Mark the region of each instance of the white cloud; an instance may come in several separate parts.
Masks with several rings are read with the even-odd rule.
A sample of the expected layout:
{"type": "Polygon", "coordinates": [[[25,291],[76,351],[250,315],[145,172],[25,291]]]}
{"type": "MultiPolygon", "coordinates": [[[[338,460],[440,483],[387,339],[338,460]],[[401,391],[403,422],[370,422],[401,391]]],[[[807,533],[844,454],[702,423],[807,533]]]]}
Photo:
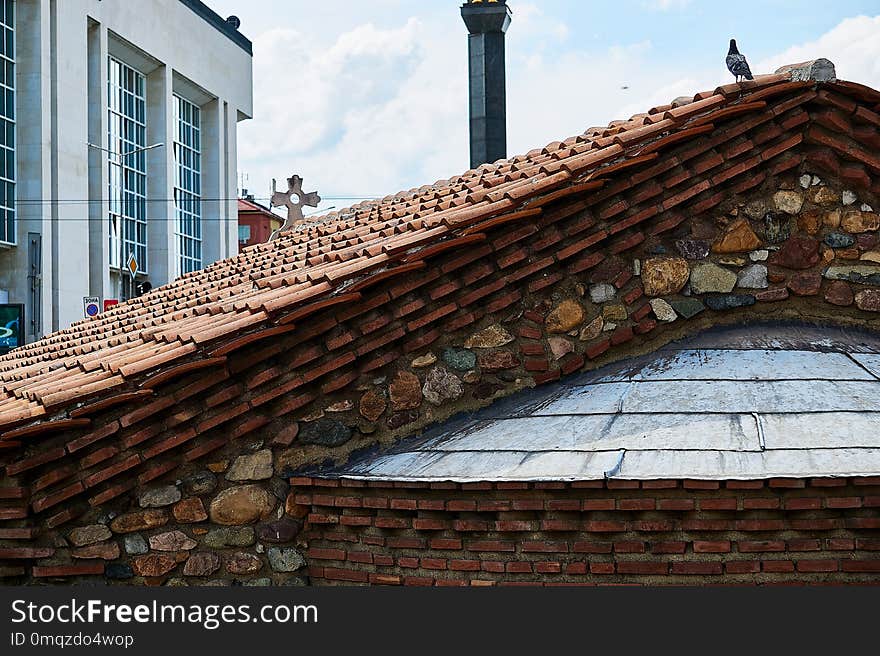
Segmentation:
{"type": "MultiPolygon", "coordinates": [[[[249,187],[262,197],[270,179],[303,174],[308,191],[315,188],[324,195],[383,195],[460,173],[467,168],[467,60],[463,36],[411,19],[389,30],[366,23],[339,36],[330,47],[320,47],[307,35],[291,30],[272,30],[255,42],[255,118],[239,128],[240,169],[249,173],[249,187]]],[[[719,59],[704,66],[670,67],[647,41],[592,51],[588,39],[559,53],[544,46],[560,37],[560,23],[533,4],[518,6],[517,31],[510,30],[508,53],[508,153],[519,153],[670,101],[732,80],[719,59]]],[[[752,66],[754,72],[770,72],[780,65],[824,56],[835,62],[839,76],[880,88],[880,16],[847,19],[813,42],[797,45],[752,66]]],[[[353,201],[339,199],[326,202],[321,207],[345,207],[353,201]]]]}
{"type": "Polygon", "coordinates": [[[682,9],[691,4],[692,0],[650,0],[645,4],[648,8],[660,11],[669,11],[682,9]]]}
{"type": "Polygon", "coordinates": [[[783,65],[825,57],[835,64],[837,76],[841,79],[857,82],[880,89],[880,16],[870,17],[860,16],[846,19],[816,40],[789,48],[783,52],[760,62],[756,70],[772,71],[783,65]]]}

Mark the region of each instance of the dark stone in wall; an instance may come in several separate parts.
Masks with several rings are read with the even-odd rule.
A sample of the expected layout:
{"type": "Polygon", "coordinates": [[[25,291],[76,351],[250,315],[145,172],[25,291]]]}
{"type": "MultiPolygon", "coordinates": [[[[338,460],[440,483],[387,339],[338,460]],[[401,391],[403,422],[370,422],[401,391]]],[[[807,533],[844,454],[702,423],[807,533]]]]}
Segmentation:
{"type": "Polygon", "coordinates": [[[752,295],[739,295],[733,294],[728,295],[709,297],[705,300],[707,306],[713,310],[720,311],[749,306],[754,305],[757,299],[752,295]]]}
{"type": "Polygon", "coordinates": [[[312,422],[303,424],[299,436],[299,441],[303,443],[331,447],[341,446],[350,440],[352,436],[351,429],[337,420],[322,418],[312,422]]]}

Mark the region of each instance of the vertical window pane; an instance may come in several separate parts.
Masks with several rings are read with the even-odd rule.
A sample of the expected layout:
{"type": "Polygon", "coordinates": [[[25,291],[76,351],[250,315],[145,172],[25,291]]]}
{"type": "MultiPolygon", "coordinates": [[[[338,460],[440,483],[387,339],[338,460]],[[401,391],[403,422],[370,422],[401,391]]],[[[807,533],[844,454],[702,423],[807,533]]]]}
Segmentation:
{"type": "Polygon", "coordinates": [[[201,160],[199,146],[198,133],[200,110],[196,105],[178,96],[174,96],[174,114],[177,124],[174,130],[175,140],[173,150],[175,158],[175,187],[174,194],[176,214],[176,233],[179,260],[178,264],[180,275],[202,268],[201,249],[201,160]]]}
{"type": "Polygon", "coordinates": [[[138,262],[140,272],[147,272],[146,176],[146,158],[143,150],[146,146],[146,131],[144,111],[145,101],[145,78],[140,72],[111,57],[108,63],[108,91],[109,193],[111,218],[110,225],[110,267],[124,267],[130,254],[134,255],[138,262]]]}
{"type": "Polygon", "coordinates": [[[0,242],[16,243],[15,219],[16,214],[15,205],[16,175],[15,166],[15,111],[16,93],[15,89],[14,4],[11,0],[1,0],[0,5],[0,191],[0,242]]]}

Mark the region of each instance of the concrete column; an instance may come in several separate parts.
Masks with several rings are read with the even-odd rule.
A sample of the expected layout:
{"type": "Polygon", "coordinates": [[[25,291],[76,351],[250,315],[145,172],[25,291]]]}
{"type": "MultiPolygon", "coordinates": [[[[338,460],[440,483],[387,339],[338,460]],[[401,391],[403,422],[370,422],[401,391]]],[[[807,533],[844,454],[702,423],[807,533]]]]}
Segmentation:
{"type": "Polygon", "coordinates": [[[161,65],[148,75],[146,81],[146,146],[162,142],[165,146],[147,151],[147,199],[146,212],[148,224],[148,250],[147,277],[155,288],[166,283],[178,274],[175,205],[173,201],[174,177],[174,155],[173,151],[174,129],[172,69],[166,65],[161,65]]]}
{"type": "Polygon", "coordinates": [[[223,124],[224,114],[223,107],[224,103],[219,99],[214,99],[201,106],[202,170],[202,191],[203,261],[207,263],[222,258],[224,251],[224,246],[221,240],[223,218],[226,211],[226,203],[220,199],[228,198],[226,173],[228,166],[225,155],[227,133],[223,124]]]}
{"type": "Polygon", "coordinates": [[[17,120],[16,132],[17,196],[17,246],[0,253],[0,286],[9,290],[10,302],[25,304],[25,338],[29,343],[49,332],[52,327],[52,301],[51,286],[53,267],[51,244],[52,161],[50,144],[51,124],[50,104],[51,82],[49,0],[20,0],[16,4],[17,17],[16,32],[16,86],[17,120]],[[42,241],[42,251],[37,278],[32,279],[28,264],[29,234],[37,235],[42,241]]]}
{"type": "Polygon", "coordinates": [[[53,276],[53,306],[52,329],[56,330],[84,317],[82,298],[89,293],[89,209],[86,200],[89,196],[88,154],[89,123],[88,94],[83,92],[84,83],[88,78],[88,18],[78,11],[78,7],[63,0],[50,0],[52,45],[50,49],[52,76],[51,112],[52,116],[52,169],[57,172],[53,182],[53,228],[52,253],[54,261],[53,276]]]}
{"type": "Polygon", "coordinates": [[[224,233],[225,246],[221,254],[221,258],[231,257],[238,253],[238,235],[237,218],[238,210],[237,197],[238,193],[237,184],[238,175],[237,162],[237,131],[238,113],[235,108],[227,104],[226,118],[227,122],[226,131],[226,143],[227,165],[225,179],[226,191],[223,197],[227,199],[225,205],[224,220],[221,224],[221,229],[224,233]]]}
{"type": "MultiPolygon", "coordinates": [[[[116,297],[117,291],[111,284],[109,265],[110,261],[109,244],[109,223],[108,156],[106,150],[90,147],[88,164],[89,172],[89,295],[110,298],[116,297]]],[[[107,117],[108,105],[107,90],[108,68],[108,34],[105,25],[90,21],[88,29],[88,122],[89,142],[105,149],[109,148],[107,117]]]]}

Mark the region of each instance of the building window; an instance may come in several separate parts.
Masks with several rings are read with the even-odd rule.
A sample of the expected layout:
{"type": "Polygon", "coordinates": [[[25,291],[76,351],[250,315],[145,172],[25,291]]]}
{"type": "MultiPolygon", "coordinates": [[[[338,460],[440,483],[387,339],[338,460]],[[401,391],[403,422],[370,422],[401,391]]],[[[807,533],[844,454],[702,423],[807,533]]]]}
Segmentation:
{"type": "Polygon", "coordinates": [[[174,152],[176,168],[174,190],[174,196],[176,211],[176,235],[179,253],[179,272],[183,274],[201,269],[202,263],[201,192],[200,110],[198,106],[178,96],[174,96],[175,127],[174,152]]]}
{"type": "Polygon", "coordinates": [[[241,225],[241,223],[238,227],[238,240],[240,244],[246,244],[251,238],[251,225],[241,225]]]}
{"type": "Polygon", "coordinates": [[[108,70],[109,202],[110,206],[110,266],[116,268],[125,267],[130,254],[134,254],[140,272],[147,272],[146,172],[146,128],[145,75],[110,56],[108,70]]]}
{"type": "Polygon", "coordinates": [[[0,242],[8,244],[16,244],[15,217],[15,184],[16,178],[15,155],[15,47],[14,18],[15,4],[13,0],[0,0],[0,242]]]}

